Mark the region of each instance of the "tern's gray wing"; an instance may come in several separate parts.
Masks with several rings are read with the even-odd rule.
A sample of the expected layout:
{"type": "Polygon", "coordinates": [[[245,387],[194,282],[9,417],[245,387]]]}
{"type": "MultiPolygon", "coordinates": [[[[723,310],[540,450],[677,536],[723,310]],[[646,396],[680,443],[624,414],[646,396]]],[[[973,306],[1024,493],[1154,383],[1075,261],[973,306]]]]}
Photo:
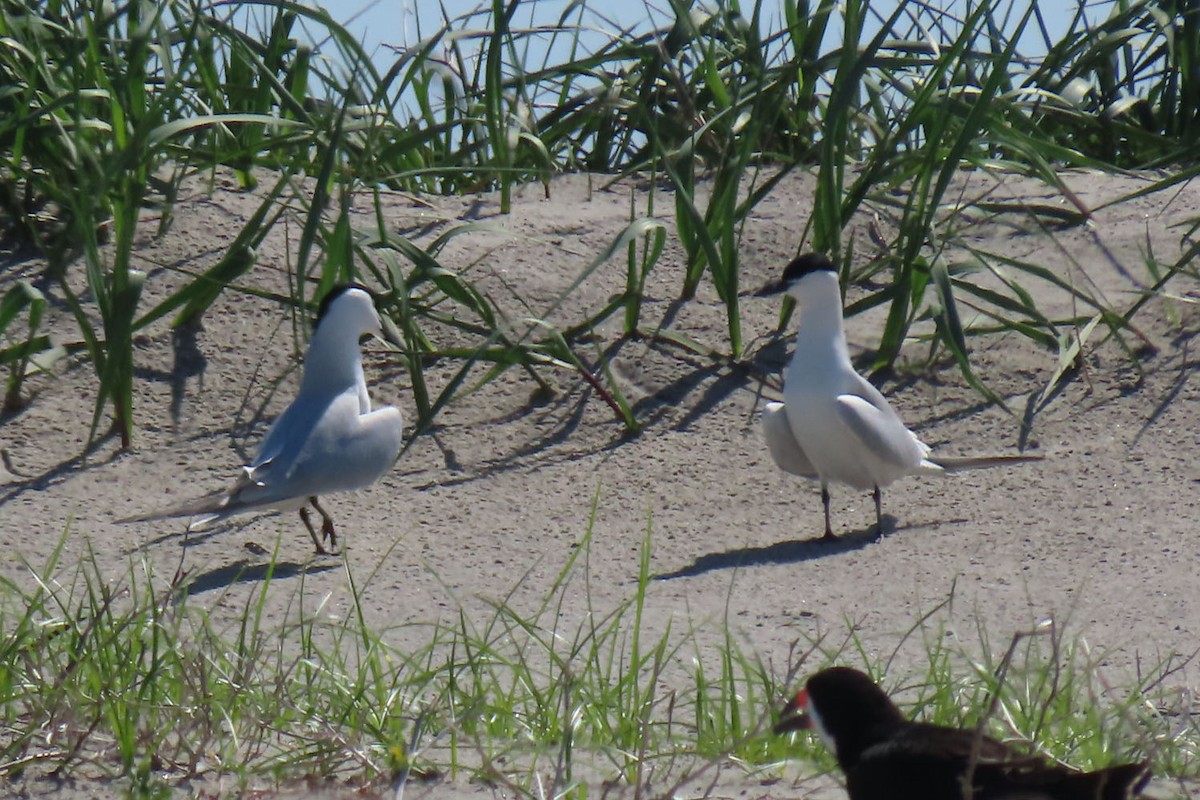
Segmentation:
{"type": "Polygon", "coordinates": [[[766,404],[761,416],[761,422],[764,436],[773,460],[780,469],[789,473],[812,479],[818,478],[818,473],[796,439],[786,415],[785,404],[776,402],[766,404]]]}
{"type": "Polygon", "coordinates": [[[269,428],[254,458],[245,469],[245,480],[263,486],[278,485],[294,479],[293,475],[297,467],[306,457],[306,452],[323,446],[336,451],[336,446],[325,441],[330,430],[345,431],[353,427],[353,420],[370,412],[369,395],[360,369],[358,378],[353,386],[330,391],[301,392],[269,428]]]}
{"type": "Polygon", "coordinates": [[[263,480],[272,469],[273,464],[290,461],[303,445],[308,434],[325,414],[338,395],[337,393],[324,393],[308,394],[300,393],[272,424],[265,435],[256,454],[248,466],[248,478],[263,480]]]}
{"type": "Polygon", "coordinates": [[[174,507],[118,521],[123,522],[147,521],[161,518],[202,516],[192,524],[195,528],[239,513],[266,508],[282,509],[302,504],[310,496],[360,488],[370,484],[392,466],[401,444],[399,411],[391,406],[360,416],[361,394],[355,385],[338,394],[299,396],[272,425],[252,463],[244,467],[232,487],[174,507]]]}
{"type": "MultiPolygon", "coordinates": [[[[884,468],[885,473],[896,472],[892,479],[906,473],[918,471],[926,464],[925,457],[929,449],[912,432],[908,430],[890,408],[881,409],[867,399],[852,393],[837,396],[836,409],[839,417],[874,461],[884,468]]],[[[929,464],[930,469],[937,469],[935,465],[929,464]]]]}
{"type": "Polygon", "coordinates": [[[193,525],[200,526],[236,514],[260,508],[293,506],[297,497],[301,504],[310,496],[321,492],[305,491],[290,480],[290,475],[317,430],[331,418],[356,413],[359,401],[355,393],[352,409],[348,401],[338,402],[351,392],[300,394],[271,425],[251,463],[243,467],[233,487],[226,491],[223,500],[214,507],[195,512],[208,515],[193,525]]]}
{"type": "Polygon", "coordinates": [[[388,405],[367,414],[358,414],[358,394],[352,389],[339,396],[309,435],[302,448],[288,464],[286,474],[269,486],[271,493],[284,496],[313,495],[364,488],[382,476],[393,466],[402,444],[402,422],[399,410],[388,405]]]}

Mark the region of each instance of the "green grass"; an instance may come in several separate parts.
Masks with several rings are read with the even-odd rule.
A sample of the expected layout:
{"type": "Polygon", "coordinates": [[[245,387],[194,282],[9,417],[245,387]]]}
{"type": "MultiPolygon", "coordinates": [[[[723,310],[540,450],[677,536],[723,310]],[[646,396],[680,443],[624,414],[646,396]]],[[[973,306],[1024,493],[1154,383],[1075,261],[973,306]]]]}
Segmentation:
{"type": "Polygon", "coordinates": [[[1178,664],[1151,664],[1136,676],[1115,675],[1099,666],[1104,656],[1052,624],[1016,640],[1008,653],[982,629],[973,643],[947,637],[943,617],[950,598],[915,623],[901,644],[921,667],[913,674],[870,656],[854,625],[795,643],[787,665],[771,666],[744,646],[729,622],[648,624],[651,533],[643,541],[638,578],[628,597],[611,608],[594,607],[589,590],[590,525],[541,601],[520,612],[512,601],[529,593],[524,577],[485,611],[386,630],[371,628],[358,602],[371,591],[373,577],[344,572],[351,613],[331,616],[313,602],[300,575],[285,621],[266,623],[267,594],[278,594],[269,569],[232,618],[216,621],[208,609],[221,605],[191,601],[187,573],[168,578],[135,558],[118,578],[105,578],[91,553],[72,566],[59,563],[68,533],[45,564],[29,568],[29,580],[0,585],[0,707],[7,722],[0,738],[0,775],[59,775],[111,780],[134,796],[159,795],[181,780],[221,778],[226,786],[285,787],[311,779],[378,788],[438,776],[455,781],[486,780],[524,796],[585,796],[600,780],[638,787],[703,782],[716,766],[775,774],[786,759],[806,774],[831,767],[833,761],[814,741],[771,736],[769,726],[789,688],[827,662],[864,666],[917,717],[947,724],[974,725],[996,697],[989,730],[1005,738],[1034,742],[1036,751],[1086,769],[1145,754],[1160,777],[1194,775],[1200,750],[1200,729],[1161,684],[1178,664]],[[402,650],[388,643],[401,634],[409,642],[402,650]]]}
{"type": "Polygon", "coordinates": [[[305,308],[335,280],[360,277],[386,293],[416,397],[421,431],[463,389],[517,367],[546,389],[554,372],[581,373],[630,431],[640,426],[588,342],[598,324],[620,310],[627,336],[661,334],[640,328],[644,279],[673,235],[687,257],[677,295],[684,302],[709,280],[725,308],[726,337],[694,345],[730,362],[742,358],[740,244],[756,207],[791,169],[816,171],[816,206],[795,246],[827,251],[847,266],[847,281],[871,279],[874,288],[847,311],[888,308],[873,367],[887,370],[918,320],[934,321],[932,346],[949,354],[981,395],[998,400],[971,365],[972,339],[1009,331],[1028,338],[1062,365],[1094,328],[1123,342],[1133,314],[1177,275],[1194,273],[1194,247],[1173,263],[1148,263],[1155,290],[1124,309],[1075,288],[1083,314],[1055,319],[1039,309],[1027,284],[1065,282],[1032,264],[977,251],[962,263],[961,220],[969,213],[1021,214],[1053,241],[1055,226],[1084,224],[1093,213],[1066,189],[1057,173],[1072,166],[1106,170],[1186,165],[1151,188],[1162,191],[1193,175],[1200,119],[1198,10],[1162,0],[1114,3],[1095,25],[1079,14],[1059,41],[1048,40],[1036,3],[1008,0],[979,3],[961,20],[910,0],[885,19],[866,0],[789,3],[783,20],[773,19],[764,4],[725,1],[703,11],[675,2],[670,26],[647,32],[624,31],[587,3],[573,5],[552,25],[533,25],[533,0],[497,1],[426,30],[383,71],[325,11],[283,0],[268,0],[243,13],[190,0],[115,3],[94,14],[91,5],[64,0],[34,6],[2,0],[0,12],[0,225],[44,255],[47,280],[33,283],[68,304],[79,334],[56,352],[41,331],[43,307],[28,287],[10,287],[0,304],[0,365],[6,373],[5,409],[20,409],[24,381],[65,353],[85,355],[98,373],[92,437],[110,421],[126,447],[135,433],[133,337],[167,314],[175,325],[194,319],[226,290],[239,290],[257,267],[254,248],[293,206],[305,208],[287,305],[305,308]],[[378,189],[457,194],[494,189],[507,210],[513,186],[577,169],[666,179],[669,198],[649,197],[650,207],[673,210],[673,230],[651,215],[631,218],[631,232],[596,260],[627,255],[628,278],[613,302],[551,327],[546,309],[530,309],[535,324],[517,330],[463,268],[439,257],[446,240],[479,230],[462,224],[425,247],[387,230],[378,189]],[[184,179],[229,167],[244,187],[262,186],[263,205],[219,263],[149,310],[140,297],[144,277],[133,265],[135,235],[154,210],[159,234],[173,223],[174,200],[184,179]],[[1066,199],[1065,209],[963,200],[947,192],[957,171],[987,169],[1031,174],[1066,199]],[[865,261],[846,230],[857,210],[879,215],[888,252],[865,261]],[[460,364],[456,379],[437,392],[427,385],[425,367],[447,358],[460,364]],[[354,193],[376,193],[374,220],[347,212],[354,193]],[[1016,45],[1021,30],[1040,36],[1045,54],[1033,59],[1016,45]]]}
{"type": "MultiPolygon", "coordinates": [[[[1047,618],[1028,630],[1004,633],[1000,638],[976,623],[974,642],[957,635],[944,618],[955,596],[951,594],[919,619],[887,658],[872,653],[850,625],[850,633],[831,632],[818,642],[810,659],[819,666],[841,664],[859,667],[875,678],[914,720],[971,729],[981,725],[992,737],[1026,748],[1029,752],[1081,769],[1096,769],[1116,763],[1149,759],[1156,778],[1191,777],[1197,770],[1197,730],[1188,707],[1191,700],[1163,690],[1162,682],[1186,666],[1189,656],[1170,656],[1157,663],[1139,664],[1137,673],[1119,676],[1104,666],[1110,654],[1092,649],[1086,638],[1071,633],[1071,622],[1047,618]],[[921,666],[911,673],[896,674],[894,663],[902,652],[921,666]]],[[[816,760],[832,768],[834,763],[827,753],[815,752],[816,760]]]]}

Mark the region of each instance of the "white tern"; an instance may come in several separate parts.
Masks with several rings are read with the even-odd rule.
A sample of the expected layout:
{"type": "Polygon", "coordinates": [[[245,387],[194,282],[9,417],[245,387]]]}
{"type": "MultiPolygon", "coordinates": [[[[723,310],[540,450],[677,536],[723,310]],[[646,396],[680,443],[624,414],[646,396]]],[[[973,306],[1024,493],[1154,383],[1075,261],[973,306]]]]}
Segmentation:
{"type": "Polygon", "coordinates": [[[374,483],[392,468],[402,444],[402,415],[396,407],[388,406],[372,411],[362,365],[360,341],[364,335],[382,336],[382,325],[370,293],[360,286],[342,286],[330,291],[322,301],[315,330],[307,350],[299,394],[270,427],[254,459],[244,467],[232,487],[165,510],[119,520],[126,523],[177,517],[199,517],[188,526],[192,529],[247,512],[298,509],[319,554],[325,554],[323,539],[336,548],[337,538],[332,519],[318,503],[317,496],[363,488],[374,483]],[[320,539],[310,519],[308,503],[323,517],[320,539]]]}
{"type": "Polygon", "coordinates": [[[779,279],[757,292],[761,296],[786,293],[798,303],[799,325],[794,353],[784,375],[784,403],[767,403],[762,415],[762,430],[775,464],[785,472],[820,481],[825,520],[825,538],[835,538],[831,528],[829,483],[834,482],[873,492],[878,533],[882,534],[881,489],[907,474],[932,474],[1040,460],[1040,456],[1015,455],[956,458],[931,456],[929,447],[907,428],[882,394],[853,368],[844,334],[839,277],[831,261],[822,254],[809,253],[799,256],[788,265],[779,279]]]}

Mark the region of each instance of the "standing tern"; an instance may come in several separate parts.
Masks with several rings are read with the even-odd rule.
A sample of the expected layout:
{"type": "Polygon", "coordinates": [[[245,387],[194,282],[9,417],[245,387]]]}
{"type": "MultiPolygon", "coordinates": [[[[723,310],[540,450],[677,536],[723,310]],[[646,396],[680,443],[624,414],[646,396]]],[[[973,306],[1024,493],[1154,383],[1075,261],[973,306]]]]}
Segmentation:
{"type": "Polygon", "coordinates": [[[873,492],[878,532],[882,535],[881,490],[903,476],[924,473],[932,474],[1040,460],[1040,456],[1015,455],[956,458],[930,456],[930,448],[906,427],[881,393],[853,369],[845,339],[838,274],[827,256],[812,253],[799,256],[786,267],[780,279],[762,288],[757,294],[763,296],[785,293],[797,301],[800,318],[795,350],[784,376],[784,403],[767,403],[762,416],[763,433],[774,461],[782,471],[820,481],[827,539],[835,538],[830,525],[830,481],[873,492]]]}
{"type": "Polygon", "coordinates": [[[336,549],[337,539],[332,518],[317,501],[320,495],[363,488],[374,483],[392,468],[402,444],[402,418],[399,410],[391,405],[372,411],[361,360],[360,339],[367,335],[382,336],[382,324],[370,294],[363,286],[337,286],[324,297],[305,359],[299,393],[268,431],[254,459],[244,467],[232,487],[162,511],[118,520],[123,523],[182,517],[199,517],[189,525],[189,530],[223,520],[237,514],[266,510],[298,510],[319,554],[326,554],[323,539],[336,549]],[[323,517],[320,539],[310,519],[308,503],[323,517]]]}
{"type": "Polygon", "coordinates": [[[846,777],[846,786],[850,800],[979,800],[1129,800],[1140,795],[1151,778],[1148,762],[1125,763],[1087,772],[1048,762],[1041,757],[1023,752],[976,731],[909,721],[883,690],[863,672],[845,667],[833,667],[815,673],[783,710],[774,730],[779,734],[812,729],[833,754],[846,777]]]}

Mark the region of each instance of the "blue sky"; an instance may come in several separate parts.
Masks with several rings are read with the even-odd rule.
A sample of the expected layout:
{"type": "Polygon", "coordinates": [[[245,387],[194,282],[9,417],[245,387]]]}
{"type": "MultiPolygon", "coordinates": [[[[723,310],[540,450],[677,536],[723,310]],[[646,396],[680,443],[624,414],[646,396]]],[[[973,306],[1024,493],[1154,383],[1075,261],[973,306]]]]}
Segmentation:
{"type": "MultiPolygon", "coordinates": [[[[315,5],[321,5],[362,41],[367,52],[373,54],[377,70],[382,74],[394,64],[395,54],[383,44],[399,47],[412,45],[435,32],[443,24],[443,12],[452,19],[492,5],[488,0],[308,0],[315,5]]],[[[666,0],[523,0],[512,27],[554,23],[569,9],[572,13],[568,22],[574,27],[580,25],[579,9],[586,9],[582,24],[594,26],[595,31],[581,35],[582,47],[593,51],[620,27],[637,26],[642,31],[666,25],[672,18],[666,0]]],[[[552,41],[546,36],[526,39],[525,67],[537,67],[544,58],[555,64],[568,60],[567,46],[573,37],[567,34],[552,41]]],[[[1052,42],[1061,38],[1077,8],[1076,0],[1039,3],[1052,42]]],[[[796,0],[757,0],[761,5],[761,24],[766,34],[783,28],[783,3],[796,0]]],[[[1019,44],[1019,52],[1029,58],[1044,52],[1039,31],[1031,24],[1019,44]]],[[[959,18],[980,0],[928,0],[927,5],[941,8],[959,18]]],[[[1102,20],[1114,6],[1113,0],[1087,0],[1088,19],[1102,20]]],[[[1000,7],[1010,9],[1012,27],[1034,0],[999,0],[1000,7]]],[[[880,20],[893,13],[899,0],[872,0],[871,7],[880,20]]],[[[827,34],[826,50],[836,47],[841,28],[835,18],[827,34]]],[[[490,21],[488,15],[482,14],[460,25],[485,30],[490,21]]],[[[755,0],[742,0],[742,7],[749,12],[755,0]]],[[[933,18],[926,13],[921,21],[927,28],[933,18]]],[[[704,0],[693,0],[694,7],[704,7],[704,0]]],[[[468,54],[478,48],[468,45],[463,48],[468,54]]],[[[723,5],[731,5],[736,0],[722,0],[723,5]]],[[[909,23],[905,21],[900,30],[907,31],[909,23]]]]}
{"type": "MultiPolygon", "coordinates": [[[[442,6],[452,18],[480,7],[481,0],[380,0],[372,3],[366,0],[328,0],[321,4],[336,18],[343,21],[350,20],[349,29],[364,41],[370,53],[382,43],[397,45],[412,44],[417,40],[419,28],[427,32],[436,28],[441,22],[442,6]]],[[[659,20],[670,19],[669,6],[666,2],[638,0],[592,0],[586,7],[600,12],[622,25],[647,24],[655,14],[659,20]]],[[[1077,4],[1069,0],[1039,3],[1052,36],[1060,35],[1066,28],[1077,4]]],[[[530,13],[523,7],[517,18],[527,23],[531,11],[538,22],[553,21],[571,5],[565,0],[537,0],[526,3],[530,13]]],[[[781,21],[784,0],[762,0],[768,20],[781,21]]],[[[954,14],[964,14],[968,5],[967,0],[946,0],[939,4],[934,0],[930,5],[939,6],[954,14]]],[[[1088,14],[1091,19],[1104,18],[1112,2],[1090,2],[1088,14]]],[[[896,0],[879,0],[872,4],[880,15],[886,16],[894,10],[896,0]]],[[[1023,12],[1026,6],[1024,0],[1013,0],[1018,12],[1023,12]]],[[[750,9],[754,0],[747,0],[742,7],[750,9]]]]}
{"type": "MultiPolygon", "coordinates": [[[[443,5],[451,19],[481,7],[481,0],[445,0],[441,2],[426,0],[382,0],[372,3],[361,0],[329,0],[321,4],[336,18],[343,21],[353,19],[348,28],[363,39],[369,52],[381,43],[397,45],[412,44],[417,40],[418,20],[426,33],[441,25],[443,5]]],[[[599,9],[622,24],[647,23],[652,16],[643,0],[604,0],[600,2],[589,3],[589,7],[599,9]]],[[[539,0],[527,4],[536,14],[539,22],[556,19],[570,4],[562,0],[539,0]]],[[[517,17],[528,23],[529,15],[522,10],[517,17]]],[[[660,18],[668,18],[664,12],[660,18]]]]}

